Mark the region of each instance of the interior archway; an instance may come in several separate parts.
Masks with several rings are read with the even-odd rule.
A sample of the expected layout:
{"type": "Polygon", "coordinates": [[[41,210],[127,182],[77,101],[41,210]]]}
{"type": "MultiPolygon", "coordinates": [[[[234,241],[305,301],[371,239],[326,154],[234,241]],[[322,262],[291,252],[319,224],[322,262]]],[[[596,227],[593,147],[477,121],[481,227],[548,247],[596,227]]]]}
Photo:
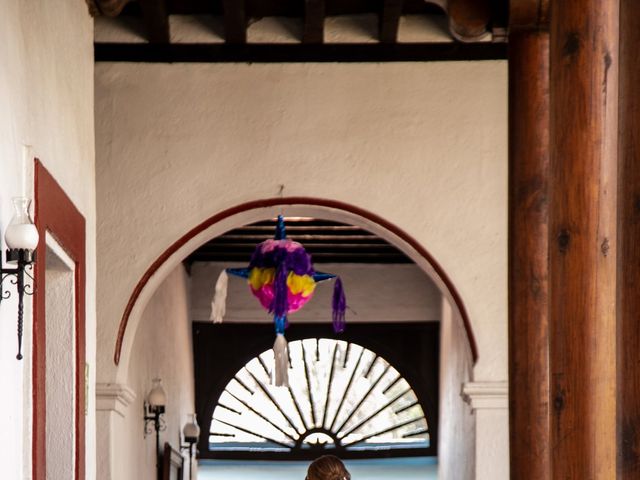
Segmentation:
{"type": "MultiPolygon", "coordinates": [[[[182,352],[191,351],[185,336],[187,331],[184,319],[199,320],[211,326],[206,320],[210,314],[181,307],[174,311],[176,305],[185,305],[186,295],[190,295],[183,285],[187,274],[181,264],[206,243],[241,227],[251,228],[254,223],[270,221],[281,212],[292,221],[298,221],[295,217],[311,217],[353,226],[366,231],[402,252],[407,257],[415,276],[430,284],[432,302],[442,303],[441,316],[432,315],[422,321],[440,319],[443,325],[456,323],[454,357],[450,356],[433,369],[436,373],[446,367],[450,370],[441,376],[439,394],[435,395],[427,412],[433,412],[434,418],[428,423],[433,432],[440,431],[443,441],[434,442],[429,455],[440,454],[441,447],[446,453],[448,446],[460,443],[459,424],[454,425],[448,419],[444,429],[439,428],[444,417],[453,417],[468,423],[472,417],[463,412],[468,408],[460,396],[461,384],[471,379],[473,357],[470,339],[455,300],[450,299],[457,293],[446,288],[450,283],[440,267],[418,243],[399,229],[384,220],[351,206],[342,206],[326,200],[297,199],[275,199],[244,205],[226,211],[201,224],[172,245],[154,265],[155,271],[150,268],[137,296],[133,295],[128,335],[132,336],[129,346],[125,340],[119,365],[121,382],[132,387],[139,397],[131,411],[139,411],[148,387],[146,379],[159,374],[169,382],[172,411],[169,416],[173,431],[168,439],[176,435],[175,430],[193,404],[192,392],[195,378],[196,398],[198,385],[202,384],[197,375],[191,375],[182,352]],[[165,331],[173,329],[171,319],[181,318],[180,342],[175,343],[165,331]],[[172,358],[180,357],[180,369],[176,370],[173,360],[167,364],[161,359],[168,355],[172,358]],[[180,292],[174,303],[173,290],[176,286],[180,292]],[[442,402],[447,405],[444,411],[437,413],[442,402]],[[188,384],[181,383],[187,378],[191,379],[188,384]],[[442,377],[448,378],[443,385],[442,377]]],[[[218,274],[196,266],[188,268],[190,278],[204,287],[205,295],[210,294],[218,274]]],[[[475,441],[475,427],[464,427],[464,453],[446,454],[441,458],[467,458],[467,452],[472,452],[475,441]]],[[[131,443],[136,431],[134,419],[124,419],[129,432],[122,438],[122,433],[114,432],[114,440],[120,438],[131,443]]],[[[208,418],[197,403],[195,409],[199,419],[208,418]]],[[[385,335],[375,334],[376,341],[384,341],[385,335]]],[[[397,345],[393,350],[402,353],[403,345],[397,345]]],[[[210,371],[218,373],[217,362],[210,371]]],[[[443,348],[449,356],[452,349],[443,348]]],[[[394,317],[391,322],[398,322],[400,317],[394,317]]],[[[352,281],[346,283],[353,285],[361,282],[352,281]]],[[[446,337],[443,329],[441,339],[446,337]]],[[[303,316],[310,312],[304,309],[303,316]]],[[[245,295],[233,295],[237,298],[245,295]]],[[[234,354],[230,357],[238,360],[234,354]]]]}
{"type": "Polygon", "coordinates": [[[207,241],[237,227],[258,221],[272,218],[282,211],[291,216],[311,216],[355,225],[370,231],[394,245],[418,265],[437,286],[455,311],[454,317],[461,319],[471,357],[475,363],[478,356],[477,348],[465,306],[455,287],[444,270],[422,245],[401,229],[385,219],[358,207],[344,203],[331,200],[306,197],[286,197],[265,199],[246,203],[227,209],[212,216],[195,227],[177,240],[156,259],[138,282],[130,297],[120,322],[114,349],[114,361],[117,367],[116,377],[118,382],[126,384],[126,379],[133,341],[144,308],[157,288],[173,269],[192,252],[207,241]]]}

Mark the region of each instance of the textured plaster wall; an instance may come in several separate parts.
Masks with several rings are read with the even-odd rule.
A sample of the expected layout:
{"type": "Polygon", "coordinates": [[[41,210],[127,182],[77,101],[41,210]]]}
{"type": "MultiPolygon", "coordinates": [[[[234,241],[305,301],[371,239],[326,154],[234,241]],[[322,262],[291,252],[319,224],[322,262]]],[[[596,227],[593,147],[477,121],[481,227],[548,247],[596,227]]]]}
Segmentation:
{"type": "Polygon", "coordinates": [[[191,331],[191,323],[189,318],[188,279],[182,267],[178,267],[167,278],[156,292],[144,312],[141,327],[136,334],[134,342],[134,351],[129,368],[129,386],[134,390],[136,397],[127,410],[123,419],[118,420],[113,440],[115,464],[115,470],[111,478],[119,480],[155,479],[155,433],[143,439],[143,403],[152,385],[152,378],[160,377],[168,398],[166,412],[164,416],[167,428],[161,435],[161,448],[167,440],[177,449],[181,430],[187,419],[187,414],[194,412],[194,382],[191,331]]]}
{"type": "MultiPolygon", "coordinates": [[[[98,226],[99,381],[127,383],[128,362],[136,330],[148,321],[140,315],[156,287],[192,248],[236,226],[272,217],[278,208],[243,213],[211,227],[180,250],[150,280],[130,318],[120,370],[114,365],[113,354],[119,323],[133,289],[146,270],[163,251],[192,228],[220,211],[252,200],[275,197],[284,183],[286,196],[309,196],[344,202],[369,211],[395,224],[427,249],[446,272],[466,306],[478,347],[479,358],[472,375],[475,382],[499,382],[507,379],[507,301],[506,278],[507,233],[507,70],[505,61],[467,62],[362,64],[96,64],[96,127],[98,226]],[[141,247],[131,251],[132,240],[141,247]]],[[[503,441],[507,433],[506,414],[500,411],[492,423],[475,421],[479,445],[496,445],[500,466],[476,471],[476,479],[508,478],[508,452],[503,441]]],[[[397,240],[360,218],[334,209],[287,206],[284,214],[318,216],[362,226],[391,241],[397,240]]],[[[398,243],[423,268],[428,267],[406,244],[398,243]]]]}
{"type": "MultiPolygon", "coordinates": [[[[425,273],[415,265],[314,264],[316,270],[340,275],[346,292],[348,307],[347,322],[387,322],[440,321],[441,295],[438,289],[425,273]]],[[[211,311],[211,302],[217,278],[222,268],[242,266],[242,264],[197,262],[191,266],[191,320],[209,320],[211,311]]],[[[272,316],[267,313],[250,293],[246,280],[235,277],[229,277],[225,322],[272,322],[272,316]]],[[[331,323],[331,309],[333,289],[333,281],[328,281],[317,286],[312,300],[301,310],[291,315],[290,322],[322,322],[331,323]]]]}
{"type": "Polygon", "coordinates": [[[460,322],[455,317],[456,313],[447,301],[443,299],[442,308],[440,356],[440,415],[438,452],[439,480],[471,480],[475,478],[476,420],[470,406],[462,400],[461,391],[462,384],[470,381],[472,377],[472,360],[465,346],[464,332],[460,326],[460,322]]]}
{"type": "Polygon", "coordinates": [[[507,190],[506,61],[480,62],[361,64],[96,64],[96,107],[99,279],[99,371],[104,382],[116,376],[112,353],[120,320],[133,288],[149,265],[173,242],[201,221],[226,208],[255,199],[276,196],[281,183],[287,196],[304,195],[339,200],[368,210],[396,224],[424,245],[447,272],[466,305],[479,348],[479,359],[473,376],[481,380],[505,380],[507,375],[506,262],[507,190]],[[131,240],[144,247],[131,252],[131,240]]]}
{"type": "MultiPolygon", "coordinates": [[[[87,360],[90,366],[90,385],[94,384],[95,372],[95,211],[93,90],[93,25],[84,2],[76,0],[39,1],[33,0],[3,0],[0,4],[0,228],[2,235],[12,215],[11,197],[21,194],[22,144],[33,144],[33,155],[38,156],[74,202],[87,221],[87,360]]],[[[31,302],[27,302],[25,330],[25,359],[21,362],[16,361],[16,304],[15,295],[11,300],[2,301],[0,308],[0,374],[5,390],[12,394],[0,397],[0,463],[3,467],[2,478],[31,478],[31,333],[32,313],[31,302]]],[[[95,477],[94,389],[89,387],[89,415],[87,419],[87,478],[95,477]]],[[[25,162],[27,194],[33,196],[33,162],[25,162]]]]}

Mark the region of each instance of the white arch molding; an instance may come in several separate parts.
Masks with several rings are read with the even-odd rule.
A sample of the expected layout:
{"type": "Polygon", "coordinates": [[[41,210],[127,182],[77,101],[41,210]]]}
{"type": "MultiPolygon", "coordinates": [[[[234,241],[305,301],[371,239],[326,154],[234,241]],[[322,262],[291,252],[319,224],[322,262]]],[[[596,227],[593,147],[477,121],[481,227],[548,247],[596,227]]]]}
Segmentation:
{"type": "Polygon", "coordinates": [[[148,270],[134,291],[121,321],[115,347],[114,360],[116,367],[115,384],[127,385],[128,368],[132,352],[135,335],[144,311],[153,294],[166,278],[188,255],[208,241],[228,231],[245,225],[275,217],[280,213],[290,216],[316,217],[352,225],[368,230],[396,247],[409,257],[437,286],[454,310],[456,318],[462,319],[470,355],[476,361],[477,357],[475,341],[463,302],[445,272],[422,246],[399,228],[374,214],[348,204],[315,198],[293,197],[268,199],[242,204],[215,215],[192,230],[168,248],[148,270]]]}

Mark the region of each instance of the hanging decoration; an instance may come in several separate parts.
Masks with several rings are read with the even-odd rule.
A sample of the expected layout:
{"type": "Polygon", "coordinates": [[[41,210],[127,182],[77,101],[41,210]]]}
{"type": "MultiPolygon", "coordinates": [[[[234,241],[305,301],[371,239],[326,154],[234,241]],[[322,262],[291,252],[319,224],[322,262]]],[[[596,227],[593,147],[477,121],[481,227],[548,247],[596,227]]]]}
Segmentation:
{"type": "Polygon", "coordinates": [[[227,291],[228,274],[247,279],[251,291],[261,304],[274,318],[276,337],[274,345],[275,365],[275,378],[274,382],[276,386],[288,386],[288,348],[284,334],[288,324],[288,315],[301,309],[312,297],[317,284],[326,280],[335,279],[332,306],[333,327],[336,333],[343,332],[345,324],[346,299],[340,278],[333,274],[317,272],[313,269],[311,257],[301,244],[286,237],[286,230],[283,215],[278,215],[274,239],[266,240],[257,245],[247,268],[230,268],[223,270],[216,283],[214,299],[212,305],[211,319],[216,323],[222,322],[225,311],[227,291]]]}

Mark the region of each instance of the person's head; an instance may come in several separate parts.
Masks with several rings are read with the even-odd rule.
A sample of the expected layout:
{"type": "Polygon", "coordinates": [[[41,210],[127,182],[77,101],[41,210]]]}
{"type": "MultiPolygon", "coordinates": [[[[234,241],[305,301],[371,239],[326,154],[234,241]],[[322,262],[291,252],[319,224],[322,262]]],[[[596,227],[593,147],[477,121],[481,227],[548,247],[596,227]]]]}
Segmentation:
{"type": "Polygon", "coordinates": [[[340,459],[333,455],[324,455],[312,462],[308,468],[306,480],[350,480],[351,478],[349,473],[340,459]]]}

